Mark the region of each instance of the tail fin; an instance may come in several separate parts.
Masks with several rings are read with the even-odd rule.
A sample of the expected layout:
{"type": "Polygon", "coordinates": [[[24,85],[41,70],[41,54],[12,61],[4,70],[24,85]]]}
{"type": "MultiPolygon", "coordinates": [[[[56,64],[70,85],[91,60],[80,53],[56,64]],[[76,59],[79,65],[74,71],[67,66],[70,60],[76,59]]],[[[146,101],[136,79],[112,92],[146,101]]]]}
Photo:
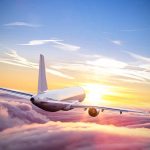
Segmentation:
{"type": "Polygon", "coordinates": [[[38,85],[38,93],[42,93],[47,90],[47,82],[46,77],[45,66],[44,57],[41,53],[40,55],[39,70],[38,85]]]}

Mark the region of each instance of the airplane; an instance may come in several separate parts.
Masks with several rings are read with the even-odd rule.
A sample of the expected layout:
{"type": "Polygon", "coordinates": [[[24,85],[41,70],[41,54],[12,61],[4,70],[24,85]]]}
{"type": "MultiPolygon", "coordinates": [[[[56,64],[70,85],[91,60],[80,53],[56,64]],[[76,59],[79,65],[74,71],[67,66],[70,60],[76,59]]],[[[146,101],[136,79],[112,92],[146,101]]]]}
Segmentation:
{"type": "Polygon", "coordinates": [[[81,108],[84,110],[88,110],[88,114],[92,117],[97,117],[100,112],[104,112],[104,110],[114,111],[118,111],[121,115],[123,112],[136,113],[140,113],[142,114],[146,112],[135,110],[126,109],[109,107],[102,106],[88,105],[80,103],[85,99],[85,92],[83,88],[81,87],[70,87],[62,89],[52,90],[48,90],[47,82],[46,78],[45,65],[44,57],[41,53],[40,56],[39,67],[38,86],[38,90],[37,94],[33,94],[15,90],[6,88],[0,88],[0,91],[4,91],[10,93],[8,94],[13,95],[30,100],[32,103],[33,104],[42,109],[46,111],[53,112],[60,111],[60,110],[64,111],[68,111],[77,108],[81,108]]]}

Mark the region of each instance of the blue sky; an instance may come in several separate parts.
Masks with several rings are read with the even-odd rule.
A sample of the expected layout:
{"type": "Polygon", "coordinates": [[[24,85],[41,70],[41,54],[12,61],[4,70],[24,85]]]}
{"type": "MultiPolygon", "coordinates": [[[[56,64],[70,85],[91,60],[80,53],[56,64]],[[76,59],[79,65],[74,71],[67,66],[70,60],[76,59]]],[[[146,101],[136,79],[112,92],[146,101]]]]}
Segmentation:
{"type": "Polygon", "coordinates": [[[113,0],[109,1],[105,0],[93,0],[95,1],[85,0],[82,1],[78,0],[75,1],[71,0],[63,0],[59,1],[53,0],[46,0],[42,1],[38,0],[11,0],[13,1],[5,0],[1,0],[0,9],[0,14],[1,32],[0,36],[1,44],[5,45],[19,49],[26,49],[26,47],[20,47],[15,45],[21,43],[26,43],[31,40],[36,39],[48,39],[55,38],[63,40],[68,43],[75,45],[79,45],[82,49],[80,50],[86,53],[98,53],[109,56],[116,57],[123,57],[124,54],[119,52],[125,50],[130,51],[147,56],[150,55],[149,47],[150,37],[150,2],[147,0],[123,0],[125,1],[113,0]],[[25,22],[31,24],[37,25],[37,27],[28,27],[2,26],[5,24],[11,23],[14,22],[25,22]],[[111,41],[121,41],[121,45],[112,43],[111,41]]]}

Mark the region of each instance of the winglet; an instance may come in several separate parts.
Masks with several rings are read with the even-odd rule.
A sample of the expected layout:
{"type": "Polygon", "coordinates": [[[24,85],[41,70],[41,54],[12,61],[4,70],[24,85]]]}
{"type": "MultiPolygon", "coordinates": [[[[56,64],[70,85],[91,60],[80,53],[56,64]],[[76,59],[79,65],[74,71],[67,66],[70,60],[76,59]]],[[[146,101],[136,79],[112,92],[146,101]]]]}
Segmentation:
{"type": "Polygon", "coordinates": [[[45,66],[44,57],[41,53],[40,55],[39,68],[38,86],[38,93],[42,93],[47,90],[47,82],[46,77],[45,66]]]}

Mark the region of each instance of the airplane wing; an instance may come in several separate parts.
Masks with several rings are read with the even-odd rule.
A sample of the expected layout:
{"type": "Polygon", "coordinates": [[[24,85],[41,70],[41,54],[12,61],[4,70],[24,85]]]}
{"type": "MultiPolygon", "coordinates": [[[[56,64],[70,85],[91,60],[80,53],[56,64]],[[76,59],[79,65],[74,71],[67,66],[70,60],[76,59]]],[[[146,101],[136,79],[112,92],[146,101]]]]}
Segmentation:
{"type": "Polygon", "coordinates": [[[105,109],[106,110],[118,112],[121,114],[125,112],[130,113],[145,114],[149,114],[149,112],[134,110],[130,109],[116,108],[112,107],[102,106],[88,105],[80,103],[78,100],[72,100],[71,102],[69,101],[60,101],[51,99],[51,101],[47,100],[49,101],[44,101],[47,103],[60,104],[65,106],[67,111],[68,108],[68,110],[76,108],[81,108],[85,110],[88,109],[92,108],[96,110],[93,111],[97,111],[98,114],[101,110],[102,113],[105,109]]]}
{"type": "Polygon", "coordinates": [[[0,91],[3,91],[9,93],[11,95],[13,95],[21,98],[30,99],[33,95],[33,94],[20,91],[10,89],[4,88],[0,88],[0,91]]]}
{"type": "Polygon", "coordinates": [[[102,112],[105,110],[114,111],[119,112],[121,115],[123,112],[136,113],[145,114],[149,114],[149,112],[140,111],[136,110],[129,109],[117,108],[104,106],[100,106],[88,105],[77,103],[75,103],[71,105],[71,108],[81,108],[85,109],[85,110],[89,108],[93,108],[97,110],[100,110],[102,112]]]}

